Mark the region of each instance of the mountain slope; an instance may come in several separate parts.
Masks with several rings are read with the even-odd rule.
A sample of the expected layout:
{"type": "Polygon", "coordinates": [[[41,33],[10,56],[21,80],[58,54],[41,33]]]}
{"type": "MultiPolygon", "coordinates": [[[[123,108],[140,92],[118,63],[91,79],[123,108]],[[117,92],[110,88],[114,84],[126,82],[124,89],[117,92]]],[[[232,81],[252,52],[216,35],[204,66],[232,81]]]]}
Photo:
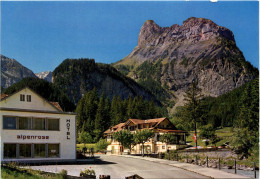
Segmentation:
{"type": "Polygon", "coordinates": [[[143,96],[144,99],[150,100],[155,98],[150,92],[138,84],[133,80],[124,76],[114,68],[109,65],[103,64],[98,64],[92,59],[65,59],[53,72],[53,83],[61,88],[65,89],[67,93],[74,103],[76,104],[86,91],[93,89],[95,86],[97,89],[100,95],[103,91],[105,95],[111,99],[115,96],[119,96],[123,99],[125,99],[129,96],[143,96]]]}
{"type": "Polygon", "coordinates": [[[230,91],[255,78],[258,76],[258,70],[245,60],[243,54],[236,45],[233,33],[227,28],[219,26],[212,21],[207,19],[193,17],[184,21],[182,26],[174,25],[170,27],[161,27],[151,20],[145,22],[140,31],[138,40],[138,44],[128,56],[112,65],[123,73],[134,79],[139,83],[148,86],[155,94],[159,91],[163,91],[166,95],[161,95],[159,99],[165,99],[164,103],[169,104],[170,101],[174,101],[177,105],[183,105],[183,95],[190,83],[194,80],[198,80],[199,85],[202,89],[202,93],[207,96],[218,96],[230,91]],[[155,85],[157,90],[152,90],[155,85]]]}
{"type": "Polygon", "coordinates": [[[26,77],[32,77],[37,78],[35,74],[30,70],[22,65],[20,63],[13,59],[11,59],[2,55],[0,55],[1,61],[1,87],[6,88],[19,81],[26,77]]]}

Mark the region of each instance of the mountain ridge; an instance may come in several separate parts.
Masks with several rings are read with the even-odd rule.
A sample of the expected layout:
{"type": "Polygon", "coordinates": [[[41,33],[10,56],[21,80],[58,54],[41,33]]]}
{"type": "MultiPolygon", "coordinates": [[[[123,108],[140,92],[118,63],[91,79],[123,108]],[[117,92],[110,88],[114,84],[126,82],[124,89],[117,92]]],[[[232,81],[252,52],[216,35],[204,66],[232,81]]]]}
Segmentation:
{"type": "MultiPolygon", "coordinates": [[[[258,76],[258,70],[245,60],[243,54],[236,45],[234,36],[231,30],[216,24],[212,21],[207,19],[191,17],[184,21],[181,26],[176,24],[169,27],[161,27],[152,20],[146,21],[140,30],[137,45],[130,54],[121,60],[113,64],[117,69],[141,84],[155,84],[167,93],[166,98],[170,98],[167,103],[171,101],[178,105],[183,105],[183,95],[189,84],[194,80],[198,80],[199,86],[203,88],[202,93],[206,96],[218,96],[230,91],[255,78],[258,76]],[[153,72],[149,72],[146,68],[153,70],[153,72]]],[[[153,91],[154,95],[157,92],[153,91]]]]}
{"type": "Polygon", "coordinates": [[[12,85],[13,84],[18,82],[24,78],[29,77],[37,78],[35,74],[29,69],[14,59],[12,59],[0,54],[1,62],[1,86],[2,88],[6,88],[12,85]]]}

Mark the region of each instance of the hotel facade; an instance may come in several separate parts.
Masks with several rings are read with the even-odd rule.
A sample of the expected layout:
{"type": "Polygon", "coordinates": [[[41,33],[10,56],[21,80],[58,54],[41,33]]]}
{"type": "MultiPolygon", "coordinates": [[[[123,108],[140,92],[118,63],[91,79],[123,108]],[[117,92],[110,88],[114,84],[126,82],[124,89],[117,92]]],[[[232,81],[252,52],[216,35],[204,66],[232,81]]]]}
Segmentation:
{"type": "Polygon", "coordinates": [[[64,112],[57,102],[50,102],[45,99],[29,88],[27,87],[11,95],[1,94],[0,109],[0,123],[1,137],[0,135],[1,143],[1,162],[20,161],[34,161],[38,160],[43,161],[61,161],[76,160],[76,138],[75,113],[64,112]]]}
{"type": "Polygon", "coordinates": [[[124,149],[124,147],[120,145],[120,143],[114,139],[113,138],[113,133],[123,130],[129,130],[133,133],[134,133],[139,130],[148,129],[153,131],[154,132],[154,136],[144,143],[144,151],[146,154],[151,153],[158,153],[165,152],[168,150],[175,150],[186,147],[186,139],[187,133],[186,131],[178,130],[177,129],[167,118],[159,118],[155,119],[142,120],[138,119],[130,119],[125,122],[111,127],[106,131],[104,133],[107,139],[107,141],[111,143],[107,148],[108,153],[115,154],[119,154],[122,152],[127,152],[127,153],[131,152],[131,154],[141,154],[142,152],[142,144],[133,145],[131,146],[131,150],[127,149],[124,149]],[[170,133],[174,135],[174,141],[170,141],[172,142],[167,144],[168,143],[160,142],[160,139],[159,141],[161,135],[165,134],[166,133],[170,133]]]}

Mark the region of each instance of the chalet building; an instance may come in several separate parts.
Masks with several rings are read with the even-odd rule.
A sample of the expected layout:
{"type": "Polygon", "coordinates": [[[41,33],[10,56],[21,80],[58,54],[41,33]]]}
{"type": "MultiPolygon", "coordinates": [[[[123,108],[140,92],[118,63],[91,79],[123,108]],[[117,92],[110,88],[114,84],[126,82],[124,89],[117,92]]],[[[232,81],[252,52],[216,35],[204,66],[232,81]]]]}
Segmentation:
{"type": "MultiPolygon", "coordinates": [[[[186,147],[186,136],[187,132],[186,131],[178,130],[177,129],[167,118],[158,118],[156,119],[141,120],[139,119],[130,119],[125,122],[126,123],[121,123],[111,127],[106,131],[104,133],[107,138],[107,142],[108,141],[112,143],[108,146],[107,151],[112,153],[113,154],[119,154],[121,150],[122,151],[126,152],[120,144],[112,138],[113,133],[117,132],[121,130],[129,130],[134,133],[139,130],[147,129],[151,130],[155,133],[154,137],[149,140],[150,141],[145,142],[144,147],[145,153],[156,153],[165,152],[168,150],[175,150],[177,149],[186,147]],[[169,144],[163,143],[159,141],[159,136],[165,134],[166,133],[170,133],[175,135],[176,136],[175,141],[173,141],[169,144]]],[[[142,152],[142,145],[140,144],[136,144],[138,145],[132,146],[131,151],[132,154],[141,154],[142,152]]]]}
{"type": "Polygon", "coordinates": [[[1,94],[0,109],[1,149],[1,162],[18,161],[33,161],[37,160],[44,161],[57,161],[76,160],[76,144],[75,113],[64,112],[57,102],[50,102],[45,99],[29,88],[26,87],[11,95],[1,94]]]}

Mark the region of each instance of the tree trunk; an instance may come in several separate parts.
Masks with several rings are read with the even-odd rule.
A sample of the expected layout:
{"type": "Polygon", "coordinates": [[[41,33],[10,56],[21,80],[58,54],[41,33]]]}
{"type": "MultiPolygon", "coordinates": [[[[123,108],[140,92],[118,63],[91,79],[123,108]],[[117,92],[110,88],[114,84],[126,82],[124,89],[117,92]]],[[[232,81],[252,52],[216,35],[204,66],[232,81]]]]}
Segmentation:
{"type": "Polygon", "coordinates": [[[120,155],[122,155],[122,148],[123,148],[121,143],[120,146],[120,155]]]}
{"type": "Polygon", "coordinates": [[[131,153],[131,147],[132,145],[130,143],[130,155],[131,153]]]}
{"type": "Polygon", "coordinates": [[[142,155],[144,158],[144,143],[142,143],[143,149],[142,148],[143,152],[142,155]]]}
{"type": "Polygon", "coordinates": [[[195,147],[197,150],[197,134],[196,121],[195,122],[195,134],[196,138],[195,143],[195,147]]]}

